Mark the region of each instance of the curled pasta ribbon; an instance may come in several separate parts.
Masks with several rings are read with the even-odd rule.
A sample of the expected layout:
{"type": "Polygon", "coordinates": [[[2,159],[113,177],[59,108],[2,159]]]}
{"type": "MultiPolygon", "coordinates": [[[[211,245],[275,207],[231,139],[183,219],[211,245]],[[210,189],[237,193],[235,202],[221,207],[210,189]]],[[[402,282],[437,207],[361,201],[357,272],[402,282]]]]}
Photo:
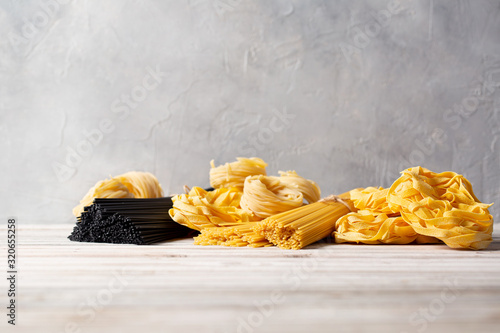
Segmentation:
{"type": "Polygon", "coordinates": [[[285,184],[288,186],[293,187],[303,194],[305,200],[309,203],[313,203],[318,201],[321,197],[321,192],[319,187],[314,181],[306,179],[300,176],[294,171],[279,171],[280,175],[279,179],[281,183],[285,184]]]}
{"type": "Polygon", "coordinates": [[[393,183],[388,192],[387,199],[390,208],[395,212],[400,212],[403,219],[419,234],[438,238],[453,248],[464,248],[478,250],[486,248],[492,242],[493,219],[488,210],[491,204],[481,203],[474,194],[470,183],[464,176],[451,172],[436,173],[421,167],[415,167],[403,171],[401,177],[393,183]]]}
{"type": "Polygon", "coordinates": [[[253,214],[261,219],[302,206],[304,198],[303,194],[297,189],[280,181],[280,177],[264,176],[260,175],[258,176],[250,176],[246,178],[244,185],[244,191],[241,200],[241,207],[246,211],[253,214]]]}
{"type": "Polygon", "coordinates": [[[215,167],[213,159],[211,162],[210,179],[210,185],[215,189],[223,187],[229,188],[230,187],[234,187],[242,191],[246,177],[248,176],[261,175],[266,175],[266,169],[267,164],[261,158],[244,158],[238,157],[236,161],[215,167]]]}
{"type": "Polygon", "coordinates": [[[206,228],[213,227],[220,227],[229,226],[246,222],[254,221],[255,219],[251,214],[240,208],[240,202],[242,194],[237,188],[222,188],[212,191],[206,191],[199,187],[193,187],[188,194],[177,195],[172,197],[173,207],[169,210],[169,214],[174,221],[192,229],[200,231],[206,228]]]}
{"type": "Polygon", "coordinates": [[[415,241],[418,243],[435,243],[440,241],[434,238],[420,235],[406,222],[405,222],[401,216],[391,217],[383,213],[376,215],[367,210],[354,213],[350,213],[337,220],[336,225],[336,231],[334,234],[336,244],[337,243],[351,242],[369,244],[407,244],[415,241]]]}
{"type": "Polygon", "coordinates": [[[336,243],[352,242],[368,244],[407,244],[415,241],[418,243],[435,243],[440,241],[432,237],[426,237],[418,234],[413,229],[399,214],[392,211],[387,201],[387,196],[389,189],[370,187],[363,189],[354,189],[349,192],[350,200],[354,206],[359,211],[350,213],[337,220],[334,235],[336,243]]]}
{"type": "Polygon", "coordinates": [[[354,205],[357,209],[366,211],[375,215],[381,214],[385,214],[390,215],[395,213],[389,208],[387,201],[387,194],[389,189],[385,189],[381,187],[378,188],[374,187],[368,187],[364,189],[354,189],[349,192],[350,198],[354,205]]]}
{"type": "Polygon", "coordinates": [[[97,182],[80,201],[80,203],[73,210],[73,214],[78,217],[84,209],[84,207],[92,204],[95,198],[157,198],[163,196],[163,191],[156,177],[150,173],[146,172],[131,171],[124,174],[97,182]]]}

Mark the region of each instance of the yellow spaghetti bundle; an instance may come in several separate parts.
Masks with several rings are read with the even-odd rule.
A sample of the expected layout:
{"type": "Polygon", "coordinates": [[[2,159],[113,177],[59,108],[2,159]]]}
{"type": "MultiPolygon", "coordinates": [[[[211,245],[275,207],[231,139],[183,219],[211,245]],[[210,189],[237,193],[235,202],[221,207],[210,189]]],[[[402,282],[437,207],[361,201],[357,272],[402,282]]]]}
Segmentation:
{"type": "Polygon", "coordinates": [[[173,208],[169,210],[169,214],[174,221],[195,230],[202,230],[206,228],[229,226],[255,220],[253,216],[249,213],[240,208],[240,201],[242,193],[236,188],[222,188],[212,191],[206,191],[199,187],[193,187],[188,194],[177,195],[172,198],[173,204],[173,208]]]}
{"type": "Polygon", "coordinates": [[[244,158],[238,157],[236,161],[215,167],[213,159],[211,162],[210,179],[211,186],[216,189],[223,187],[229,188],[230,187],[234,187],[240,190],[243,190],[244,182],[247,176],[262,175],[266,175],[266,169],[267,164],[261,158],[244,158]]]}
{"type": "Polygon", "coordinates": [[[244,224],[227,227],[222,227],[206,228],[202,230],[200,235],[194,238],[194,244],[199,245],[216,245],[238,247],[244,246],[255,247],[260,247],[271,246],[273,245],[262,236],[256,233],[253,229],[254,223],[242,223],[244,224]]]}
{"type": "Polygon", "coordinates": [[[87,193],[77,206],[73,210],[73,214],[79,217],[85,206],[91,205],[95,198],[158,198],[163,196],[163,191],[156,177],[150,173],[146,172],[131,171],[124,174],[97,182],[87,193]]]}
{"type": "Polygon", "coordinates": [[[307,205],[279,214],[269,217],[255,225],[254,231],[263,236],[272,243],[284,249],[300,249],[321,239],[331,234],[335,227],[335,221],[352,210],[344,203],[333,196],[330,200],[326,200],[307,205]]]}
{"type": "Polygon", "coordinates": [[[419,234],[438,238],[453,248],[464,248],[478,250],[486,248],[492,242],[493,219],[488,210],[492,204],[481,203],[474,194],[470,183],[464,176],[451,172],[436,173],[421,167],[415,167],[403,171],[401,177],[393,183],[388,192],[387,199],[390,208],[395,212],[400,212],[402,217],[419,234]]]}

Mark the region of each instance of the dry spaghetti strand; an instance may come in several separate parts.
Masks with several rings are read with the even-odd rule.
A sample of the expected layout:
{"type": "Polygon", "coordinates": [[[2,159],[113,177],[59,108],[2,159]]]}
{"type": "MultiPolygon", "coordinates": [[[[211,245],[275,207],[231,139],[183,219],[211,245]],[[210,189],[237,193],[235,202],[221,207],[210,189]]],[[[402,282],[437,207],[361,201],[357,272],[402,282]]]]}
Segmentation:
{"type": "Polygon", "coordinates": [[[321,239],[331,234],[335,227],[335,224],[338,219],[351,211],[344,203],[332,201],[321,201],[307,205],[279,214],[269,217],[255,225],[254,231],[264,237],[270,242],[284,249],[300,249],[321,239]]]}
{"type": "Polygon", "coordinates": [[[202,230],[200,235],[194,238],[194,244],[199,245],[216,245],[236,247],[246,246],[253,247],[263,247],[272,246],[273,244],[268,241],[262,236],[256,233],[253,229],[254,223],[242,223],[244,224],[227,227],[222,227],[206,228],[202,230]]]}

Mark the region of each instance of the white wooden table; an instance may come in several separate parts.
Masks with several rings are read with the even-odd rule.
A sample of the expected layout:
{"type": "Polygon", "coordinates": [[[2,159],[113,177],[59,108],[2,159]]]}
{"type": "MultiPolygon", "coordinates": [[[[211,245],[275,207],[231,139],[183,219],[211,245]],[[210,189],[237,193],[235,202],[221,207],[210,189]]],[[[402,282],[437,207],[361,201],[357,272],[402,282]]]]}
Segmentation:
{"type": "MultiPolygon", "coordinates": [[[[0,331],[25,332],[302,332],[488,332],[500,331],[500,239],[498,235],[487,250],[478,252],[452,250],[443,245],[376,246],[319,243],[298,251],[263,248],[258,249],[194,246],[191,239],[178,240],[151,246],[117,245],[72,242],[66,239],[74,225],[54,226],[22,226],[18,227],[19,253],[17,326],[7,325],[6,306],[8,300],[6,279],[2,278],[0,297],[2,308],[0,331]]],[[[2,253],[6,268],[6,227],[1,227],[2,253]]]]}

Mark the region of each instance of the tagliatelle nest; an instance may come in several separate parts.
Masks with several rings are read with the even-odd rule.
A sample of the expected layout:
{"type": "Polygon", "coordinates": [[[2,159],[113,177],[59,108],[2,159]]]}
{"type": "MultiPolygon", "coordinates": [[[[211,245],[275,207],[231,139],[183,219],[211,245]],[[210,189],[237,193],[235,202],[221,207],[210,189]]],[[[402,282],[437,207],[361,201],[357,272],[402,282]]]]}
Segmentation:
{"type": "Polygon", "coordinates": [[[334,234],[336,242],[360,242],[370,244],[388,243],[393,244],[405,244],[414,240],[421,243],[429,243],[442,241],[452,248],[463,248],[477,250],[486,248],[492,242],[493,219],[488,210],[491,204],[481,203],[474,194],[470,183],[464,176],[451,172],[436,173],[421,167],[414,167],[403,171],[401,177],[395,181],[389,189],[375,188],[367,188],[363,190],[354,190],[350,192],[351,198],[358,212],[350,213],[338,220],[334,234]]]}
{"type": "MultiPolygon", "coordinates": [[[[267,217],[302,206],[305,198],[309,203],[317,201],[320,197],[320,190],[316,183],[300,176],[294,171],[280,172],[281,177],[265,176],[265,162],[258,158],[238,158],[237,161],[217,167],[211,161],[210,181],[215,190],[208,192],[198,187],[193,188],[188,194],[177,195],[172,198],[173,206],[169,213],[174,221],[199,231],[212,227],[226,227],[248,222],[255,222],[267,217]]],[[[203,243],[209,244],[208,235],[214,235],[214,239],[227,233],[233,235],[231,230],[213,232],[205,232],[200,239],[205,239],[203,243]]],[[[234,229],[241,233],[241,229],[234,229]]]]}
{"type": "Polygon", "coordinates": [[[493,218],[488,209],[492,204],[481,203],[474,194],[471,184],[464,176],[451,172],[435,173],[420,166],[403,171],[401,177],[393,183],[388,192],[387,199],[390,208],[395,212],[399,212],[405,221],[419,234],[438,238],[453,248],[465,248],[477,250],[486,248],[492,242],[493,218]]]}
{"type": "Polygon", "coordinates": [[[188,194],[183,194],[172,197],[173,208],[168,212],[173,220],[192,229],[200,231],[206,228],[213,227],[221,227],[244,223],[257,220],[253,215],[240,208],[240,203],[242,192],[235,188],[220,188],[213,191],[207,191],[199,187],[193,187],[188,194]]]}

